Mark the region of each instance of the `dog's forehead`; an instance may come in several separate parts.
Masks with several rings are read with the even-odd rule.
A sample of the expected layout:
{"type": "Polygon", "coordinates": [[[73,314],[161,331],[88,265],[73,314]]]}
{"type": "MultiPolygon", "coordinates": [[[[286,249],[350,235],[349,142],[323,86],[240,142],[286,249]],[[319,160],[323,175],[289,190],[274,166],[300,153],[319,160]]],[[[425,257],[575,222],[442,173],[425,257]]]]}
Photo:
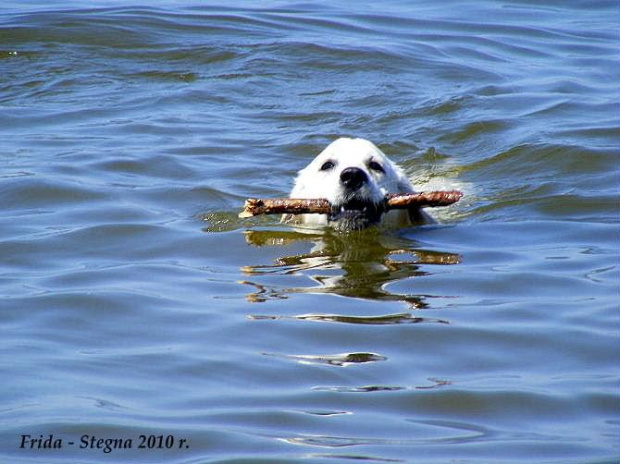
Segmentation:
{"type": "Polygon", "coordinates": [[[370,160],[381,161],[389,163],[387,158],[375,145],[368,141],[363,139],[338,139],[323,150],[315,159],[312,164],[317,163],[322,163],[328,160],[336,161],[338,164],[355,166],[356,165],[364,165],[370,160]]]}

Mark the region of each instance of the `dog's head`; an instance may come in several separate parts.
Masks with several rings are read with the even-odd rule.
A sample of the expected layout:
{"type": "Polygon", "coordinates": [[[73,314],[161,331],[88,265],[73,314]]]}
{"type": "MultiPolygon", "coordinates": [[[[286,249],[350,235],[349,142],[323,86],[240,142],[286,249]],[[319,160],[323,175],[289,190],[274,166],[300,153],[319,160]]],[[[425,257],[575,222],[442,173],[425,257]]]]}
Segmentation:
{"type": "Polygon", "coordinates": [[[360,229],[380,222],[384,211],[384,198],[387,193],[409,192],[413,191],[410,181],[400,169],[387,158],[385,154],[369,141],[362,139],[341,138],[330,144],[305,168],[298,175],[291,197],[298,198],[327,198],[334,208],[327,218],[328,223],[342,229],[360,229]]]}

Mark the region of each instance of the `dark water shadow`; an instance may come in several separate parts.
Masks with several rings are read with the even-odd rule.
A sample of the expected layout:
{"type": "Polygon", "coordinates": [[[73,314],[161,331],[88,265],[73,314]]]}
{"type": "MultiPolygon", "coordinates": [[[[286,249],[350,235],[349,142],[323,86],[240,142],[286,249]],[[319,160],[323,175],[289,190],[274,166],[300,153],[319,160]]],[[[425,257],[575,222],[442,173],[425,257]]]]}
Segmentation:
{"type": "Polygon", "coordinates": [[[346,353],[330,355],[285,355],[274,353],[263,353],[263,355],[270,356],[279,357],[291,360],[301,364],[320,365],[325,365],[343,367],[354,364],[372,363],[386,360],[388,359],[384,356],[375,353],[356,352],[346,353]]]}
{"type": "Polygon", "coordinates": [[[445,266],[458,264],[462,258],[458,254],[420,248],[416,242],[391,232],[368,230],[344,234],[327,231],[308,234],[294,231],[245,230],[246,243],[253,246],[274,246],[289,250],[291,245],[306,244],[311,247],[309,251],[290,255],[283,254],[272,263],[243,266],[240,270],[249,278],[240,282],[254,289],[246,295],[249,302],[264,302],[269,300],[289,298],[293,294],[331,294],[345,297],[376,301],[403,302],[406,306],[406,312],[367,316],[314,313],[307,314],[271,316],[267,315],[251,315],[252,319],[277,319],[288,318],[324,322],[379,325],[429,322],[448,323],[444,320],[413,316],[409,311],[427,308],[429,295],[394,293],[388,290],[388,284],[412,278],[428,275],[430,266],[445,266]],[[303,274],[317,285],[300,287],[284,287],[262,283],[255,277],[303,274]]]}

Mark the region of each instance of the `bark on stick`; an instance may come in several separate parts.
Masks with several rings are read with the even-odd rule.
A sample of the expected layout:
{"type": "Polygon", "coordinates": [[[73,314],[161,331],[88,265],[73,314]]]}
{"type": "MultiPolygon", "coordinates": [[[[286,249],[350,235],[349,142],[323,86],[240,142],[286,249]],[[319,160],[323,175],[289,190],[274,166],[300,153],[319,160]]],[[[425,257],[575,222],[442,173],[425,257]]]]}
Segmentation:
{"type": "MultiPolygon", "coordinates": [[[[306,199],[284,198],[266,199],[250,198],[245,201],[244,208],[238,217],[245,218],[261,214],[329,214],[333,207],[327,199],[306,199]]],[[[436,207],[447,206],[458,201],[462,196],[461,191],[432,191],[419,193],[401,193],[385,195],[384,206],[386,211],[393,209],[413,209],[425,207],[436,207]]]]}

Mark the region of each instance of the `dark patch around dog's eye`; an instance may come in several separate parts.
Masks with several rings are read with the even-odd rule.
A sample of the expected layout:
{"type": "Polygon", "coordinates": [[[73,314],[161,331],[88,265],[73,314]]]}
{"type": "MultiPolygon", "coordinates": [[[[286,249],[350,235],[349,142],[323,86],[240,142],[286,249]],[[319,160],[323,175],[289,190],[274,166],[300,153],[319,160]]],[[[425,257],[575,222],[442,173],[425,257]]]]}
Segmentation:
{"type": "Polygon", "coordinates": [[[335,167],[335,163],[333,161],[329,160],[325,162],[324,162],[320,168],[321,171],[327,171],[332,169],[335,167]]]}
{"type": "Polygon", "coordinates": [[[374,161],[370,161],[368,165],[369,168],[373,170],[378,172],[385,173],[385,171],[383,167],[378,162],[374,161]]]}

